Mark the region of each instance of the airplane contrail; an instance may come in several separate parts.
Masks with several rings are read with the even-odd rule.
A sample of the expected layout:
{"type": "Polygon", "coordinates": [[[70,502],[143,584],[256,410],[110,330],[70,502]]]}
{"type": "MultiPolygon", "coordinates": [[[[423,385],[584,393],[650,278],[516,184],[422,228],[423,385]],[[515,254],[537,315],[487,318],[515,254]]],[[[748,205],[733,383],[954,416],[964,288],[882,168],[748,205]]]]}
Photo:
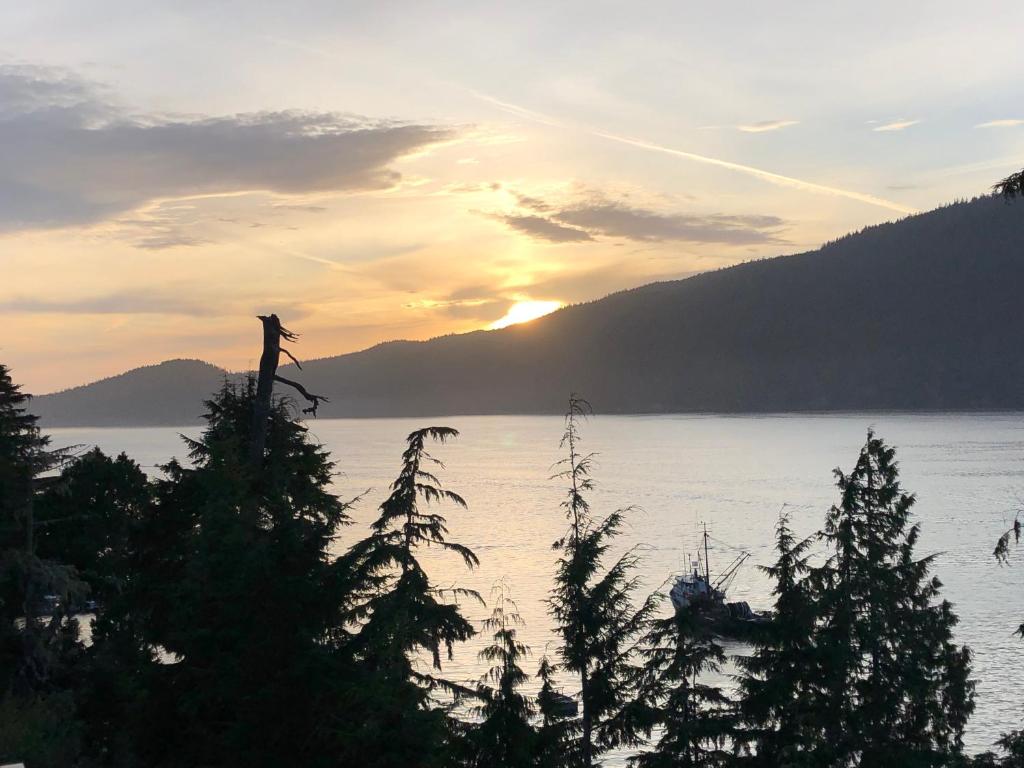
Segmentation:
{"type": "Polygon", "coordinates": [[[816,193],[842,197],[904,214],[918,213],[916,209],[873,195],[821,184],[787,176],[751,166],[685,151],[639,139],[564,122],[543,114],[471,90],[475,97],[508,112],[545,125],[571,130],[580,130],[597,137],[650,151],[658,152],[746,174],[776,185],[816,193]]]}

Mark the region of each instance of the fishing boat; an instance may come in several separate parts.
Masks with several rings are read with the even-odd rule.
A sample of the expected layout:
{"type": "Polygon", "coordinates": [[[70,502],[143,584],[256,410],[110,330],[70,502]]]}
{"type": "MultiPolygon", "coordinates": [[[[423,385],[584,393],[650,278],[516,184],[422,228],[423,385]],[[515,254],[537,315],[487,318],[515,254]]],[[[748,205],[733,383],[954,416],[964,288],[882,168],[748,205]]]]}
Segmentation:
{"type": "Polygon", "coordinates": [[[578,713],[578,704],[574,698],[560,692],[551,691],[549,694],[554,712],[561,717],[575,717],[578,713]]]}
{"type": "Polygon", "coordinates": [[[712,578],[709,559],[709,536],[705,524],[703,532],[703,553],[698,551],[696,559],[691,561],[691,569],[676,580],[668,594],[676,612],[691,612],[719,636],[741,639],[750,635],[757,627],[766,623],[770,617],[767,613],[753,611],[746,601],[728,602],[727,591],[734,580],[740,568],[750,556],[748,552],[740,551],[733,560],[716,578],[712,578]]]}

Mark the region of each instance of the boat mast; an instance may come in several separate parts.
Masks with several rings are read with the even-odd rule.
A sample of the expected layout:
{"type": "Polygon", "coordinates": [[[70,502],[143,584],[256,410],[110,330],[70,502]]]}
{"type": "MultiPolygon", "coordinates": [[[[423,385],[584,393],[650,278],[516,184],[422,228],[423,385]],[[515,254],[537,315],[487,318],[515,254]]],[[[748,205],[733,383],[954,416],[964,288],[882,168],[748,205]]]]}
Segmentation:
{"type": "Polygon", "coordinates": [[[705,555],[704,559],[705,565],[705,574],[706,582],[710,589],[710,573],[708,557],[708,537],[706,527],[706,521],[704,524],[704,545],[705,555]]]}

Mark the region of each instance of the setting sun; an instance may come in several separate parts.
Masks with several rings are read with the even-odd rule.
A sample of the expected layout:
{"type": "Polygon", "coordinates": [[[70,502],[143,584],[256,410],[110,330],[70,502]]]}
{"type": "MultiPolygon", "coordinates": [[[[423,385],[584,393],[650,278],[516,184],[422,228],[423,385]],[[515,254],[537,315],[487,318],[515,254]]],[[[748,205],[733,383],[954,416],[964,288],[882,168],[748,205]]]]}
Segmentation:
{"type": "Polygon", "coordinates": [[[563,304],[558,301],[541,301],[529,300],[527,301],[519,301],[512,305],[504,316],[490,325],[489,329],[494,330],[529,321],[541,317],[561,308],[563,304]]]}

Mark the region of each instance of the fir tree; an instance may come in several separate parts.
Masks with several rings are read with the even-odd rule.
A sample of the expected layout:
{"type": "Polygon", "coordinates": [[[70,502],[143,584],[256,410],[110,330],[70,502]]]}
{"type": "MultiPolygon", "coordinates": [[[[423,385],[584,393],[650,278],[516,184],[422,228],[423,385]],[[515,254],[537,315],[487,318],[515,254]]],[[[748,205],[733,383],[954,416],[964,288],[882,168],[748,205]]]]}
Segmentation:
{"type": "Polygon", "coordinates": [[[567,497],[562,503],[569,525],[566,535],[553,545],[560,553],[549,605],[561,636],[562,668],[579,677],[582,714],[572,758],[580,765],[589,768],[603,751],[622,745],[639,744],[643,725],[632,717],[639,673],[634,656],[635,642],[643,631],[654,609],[654,599],[645,600],[638,610],[632,601],[639,584],[634,574],[637,558],[631,550],[602,572],[603,560],[623,523],[626,510],[617,510],[601,520],[594,520],[584,494],[593,488],[590,472],[593,455],[579,453],[579,423],[591,410],[586,400],[571,395],[561,444],[568,452],[556,477],[568,481],[567,497]]]}
{"type": "Polygon", "coordinates": [[[723,649],[716,641],[707,626],[701,623],[692,611],[680,611],[654,622],[644,641],[645,675],[644,698],[650,709],[650,722],[660,735],[652,750],[640,752],[630,763],[638,768],[693,768],[728,765],[733,754],[726,748],[734,729],[734,717],[731,704],[720,688],[700,679],[710,673],[718,673],[726,659],[723,649]]]}
{"type": "Polygon", "coordinates": [[[442,487],[439,478],[425,467],[444,465],[426,451],[427,440],[444,442],[459,435],[456,430],[445,427],[430,427],[410,433],[402,459],[402,468],[371,529],[371,536],[353,546],[345,559],[362,591],[347,619],[360,628],[351,643],[359,674],[351,693],[362,700],[360,723],[349,726],[346,737],[353,756],[365,766],[442,765],[447,740],[459,737],[431,696],[441,691],[459,697],[473,693],[439,676],[419,670],[415,661],[421,653],[429,656],[434,672],[442,670],[442,653],[451,660],[455,644],[469,639],[476,633],[453,598],[466,597],[479,600],[477,593],[463,589],[441,589],[432,584],[416,553],[424,545],[455,553],[470,569],[478,564],[477,556],[467,547],[447,540],[446,518],[419,505],[448,501],[464,508],[466,502],[457,494],[442,487]]]}
{"type": "Polygon", "coordinates": [[[992,190],[995,194],[1002,195],[1006,200],[1010,200],[1020,196],[1024,197],[1024,170],[1014,173],[1004,178],[993,185],[992,190]]]}
{"type": "Polygon", "coordinates": [[[74,666],[81,653],[77,622],[67,613],[71,604],[81,599],[85,589],[73,569],[58,561],[38,556],[36,507],[41,474],[63,463],[69,452],[49,449],[49,441],[39,430],[36,417],[27,410],[29,398],[12,380],[8,368],[0,363],[0,717],[5,723],[0,729],[0,761],[23,760],[41,765],[59,765],[78,753],[78,726],[72,692],[74,666]]]}
{"type": "Polygon", "coordinates": [[[500,766],[504,768],[530,768],[534,763],[537,746],[537,733],[531,722],[534,711],[533,702],[519,690],[529,679],[519,664],[529,653],[529,648],[517,639],[517,627],[522,626],[522,620],[505,584],[498,584],[492,591],[492,597],[495,601],[491,616],[482,623],[484,631],[492,632],[493,642],[479,652],[479,659],[491,665],[477,688],[477,694],[483,702],[475,711],[482,721],[473,727],[471,736],[472,754],[470,765],[479,767],[500,766]]]}
{"type": "Polygon", "coordinates": [[[1024,768],[1024,731],[1013,731],[1004,735],[998,740],[997,745],[1003,754],[997,755],[990,751],[978,755],[968,762],[970,768],[1024,768]]]}
{"type": "MultiPolygon", "coordinates": [[[[1012,525],[999,538],[993,552],[993,556],[1000,565],[1005,565],[1009,564],[1010,546],[1011,537],[1016,545],[1020,545],[1022,526],[1018,515],[1014,520],[1012,525]]],[[[1016,633],[1024,639],[1024,621],[1017,628],[1016,633]]]]}
{"type": "Polygon", "coordinates": [[[113,460],[96,447],[69,463],[62,471],[59,480],[46,489],[37,502],[37,517],[42,527],[37,538],[41,555],[60,559],[75,567],[81,579],[89,585],[90,597],[102,603],[126,589],[122,579],[131,578],[133,569],[129,563],[132,533],[152,504],[152,486],[139,465],[123,453],[113,460]]]}
{"type": "Polygon", "coordinates": [[[555,768],[566,764],[573,736],[578,730],[578,722],[567,717],[564,705],[564,697],[556,690],[555,681],[557,667],[546,655],[541,658],[537,674],[541,684],[537,697],[537,711],[540,716],[540,721],[537,733],[535,756],[535,765],[539,768],[555,768]]]}
{"type": "MultiPolygon", "coordinates": [[[[256,387],[251,378],[238,387],[227,383],[207,405],[206,428],[198,441],[187,440],[192,468],[172,460],[155,486],[153,504],[132,531],[125,591],[114,599],[97,626],[95,655],[100,669],[113,670],[124,685],[109,685],[112,695],[123,696],[119,711],[94,700],[97,719],[131,732],[133,760],[146,766],[328,764],[334,744],[324,729],[313,727],[325,709],[345,711],[332,681],[341,653],[338,647],[347,597],[345,582],[330,548],[341,526],[347,523],[346,505],[330,492],[333,464],[281,401],[275,404],[269,417],[265,463],[256,476],[250,468],[247,447],[256,387]],[[176,664],[156,664],[157,653],[172,657],[176,664]]],[[[108,731],[105,749],[119,738],[108,731]]]]}
{"type": "Polygon", "coordinates": [[[813,703],[815,692],[811,672],[817,663],[814,644],[815,618],[813,595],[807,577],[809,569],[807,552],[814,540],[810,538],[797,541],[791,529],[788,516],[783,512],[776,527],[777,562],[761,569],[773,580],[774,608],[771,619],[753,638],[754,652],[749,656],[735,658],[741,670],[739,685],[742,719],[746,727],[741,737],[748,754],[745,764],[764,767],[813,765],[806,751],[809,724],[813,721],[813,703]]]}
{"type": "Polygon", "coordinates": [[[935,556],[917,559],[914,550],[920,529],[909,521],[914,498],[901,490],[894,450],[870,433],[851,474],[835,470],[842,501],[828,513],[822,539],[832,553],[827,562],[813,574],[819,588],[816,637],[819,664],[806,667],[818,680],[817,708],[822,719],[815,759],[832,764],[939,766],[961,758],[963,729],[973,706],[973,684],[969,679],[969,651],[954,645],[951,634],[957,620],[948,602],[937,602],[941,582],[928,575],[935,556]]]}

